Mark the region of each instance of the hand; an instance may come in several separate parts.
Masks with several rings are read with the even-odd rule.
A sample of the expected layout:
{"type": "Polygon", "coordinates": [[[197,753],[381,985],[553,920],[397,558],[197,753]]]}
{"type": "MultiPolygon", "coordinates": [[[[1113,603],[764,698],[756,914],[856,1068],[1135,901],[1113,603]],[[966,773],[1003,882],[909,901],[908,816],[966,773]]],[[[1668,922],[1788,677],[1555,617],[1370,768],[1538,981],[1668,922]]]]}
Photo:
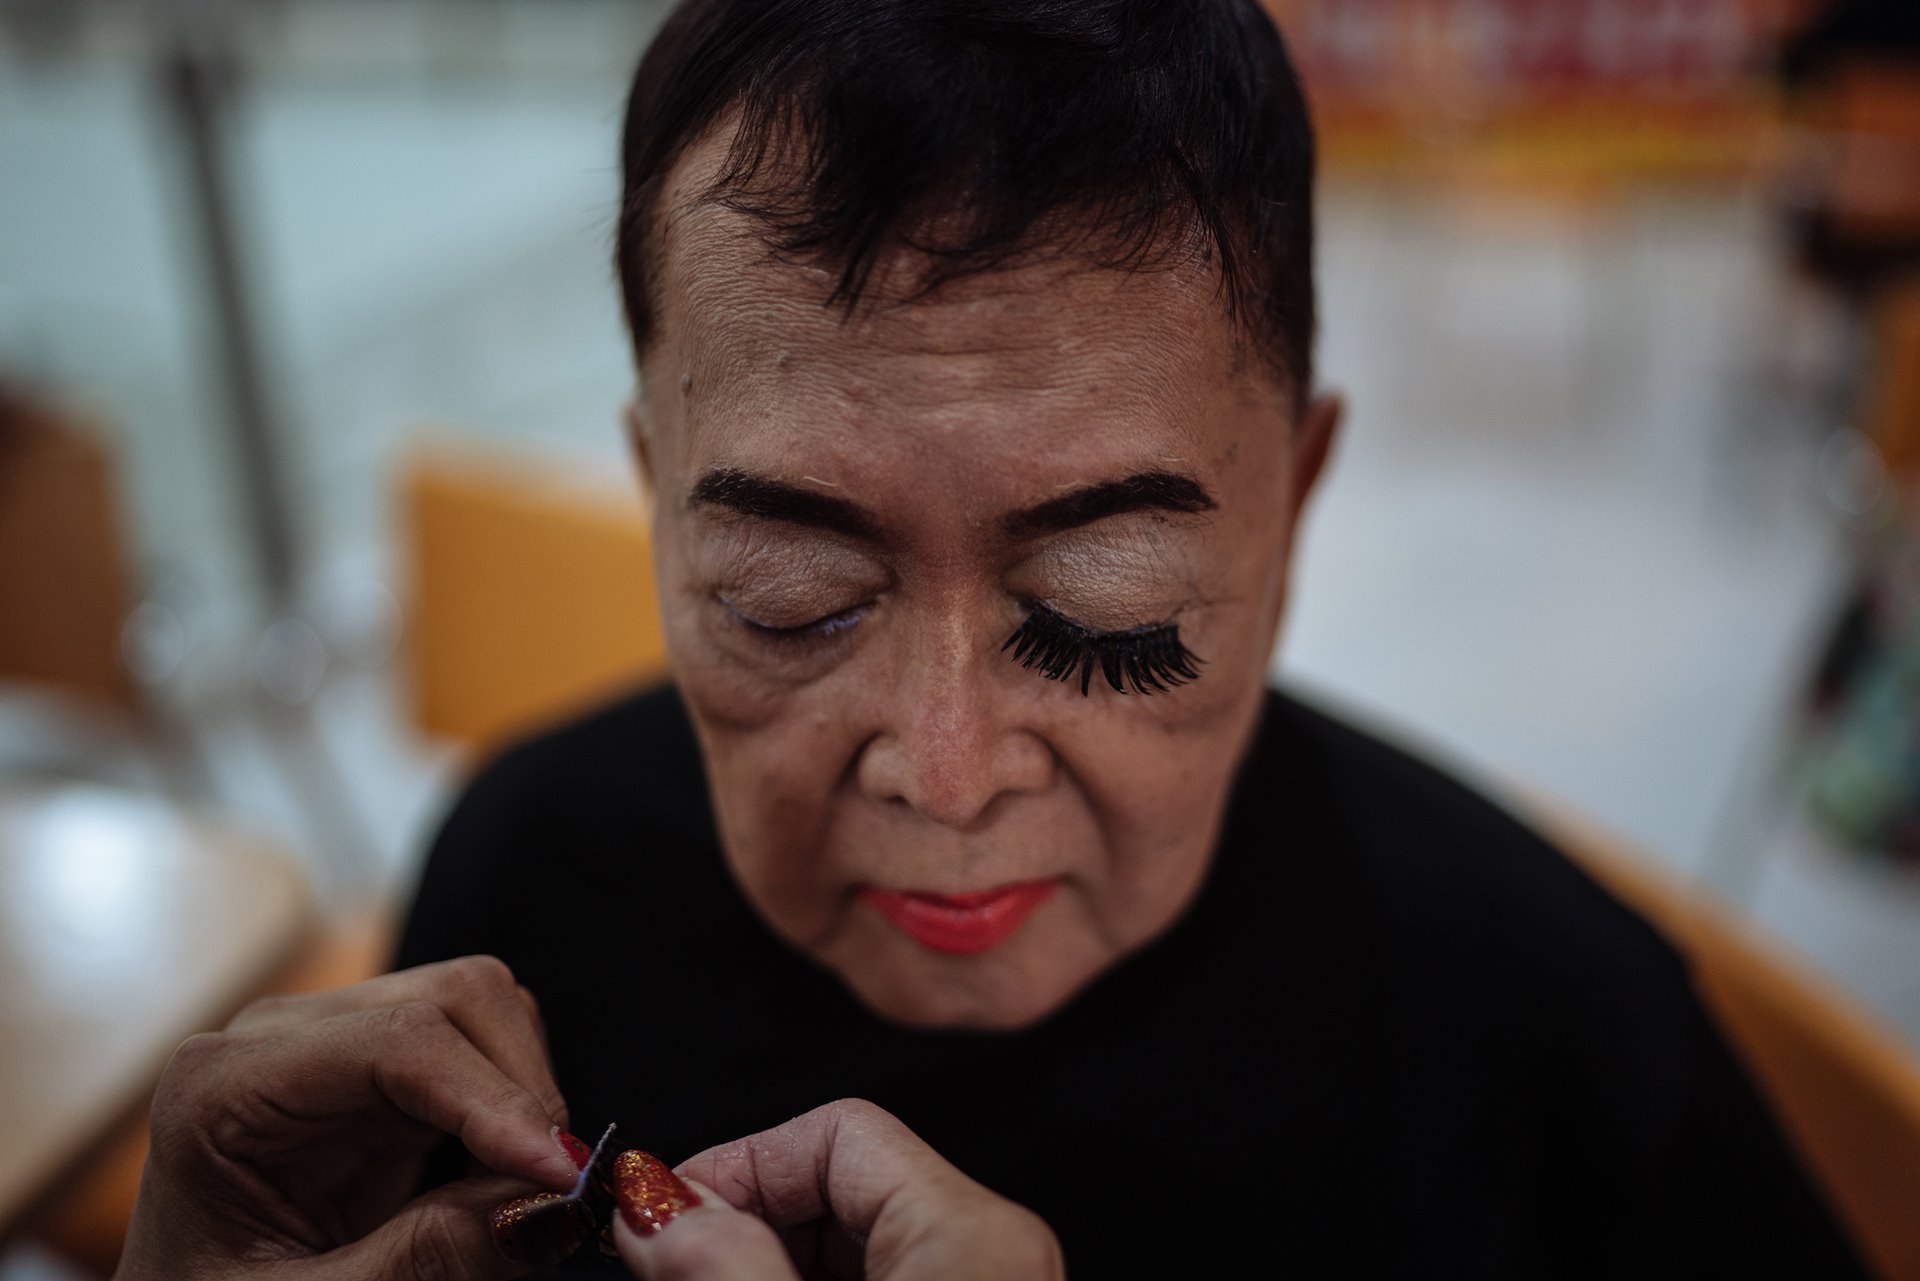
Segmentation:
{"type": "MultiPolygon", "coordinates": [[[[653,1231],[634,1230],[635,1198],[624,1189],[613,1239],[629,1269],[646,1281],[794,1281],[798,1278],[865,1278],[869,1281],[1059,1281],[1066,1274],[1057,1241],[1041,1218],[966,1177],[889,1113],[863,1100],[846,1100],[823,1106],[781,1126],[704,1152],[677,1168],[700,1202],[669,1216],[653,1231]]],[[[673,1196],[670,1182],[648,1179],[641,1200],[673,1196]]]]}
{"type": "Polygon", "coordinates": [[[568,1118],[547,1058],[544,1033],[534,1001],[497,959],[470,957],[385,976],[331,993],[255,1001],[222,1032],[193,1037],[176,1052],[155,1093],[151,1116],[152,1143],[117,1281],[260,1273],[297,1259],[319,1263],[302,1276],[340,1281],[367,1278],[487,1281],[519,1271],[496,1251],[487,1231],[488,1207],[538,1186],[563,1189],[575,1182],[575,1164],[555,1140],[568,1118]],[[444,1135],[455,1135],[491,1174],[459,1181],[406,1204],[428,1154],[444,1135]]]}

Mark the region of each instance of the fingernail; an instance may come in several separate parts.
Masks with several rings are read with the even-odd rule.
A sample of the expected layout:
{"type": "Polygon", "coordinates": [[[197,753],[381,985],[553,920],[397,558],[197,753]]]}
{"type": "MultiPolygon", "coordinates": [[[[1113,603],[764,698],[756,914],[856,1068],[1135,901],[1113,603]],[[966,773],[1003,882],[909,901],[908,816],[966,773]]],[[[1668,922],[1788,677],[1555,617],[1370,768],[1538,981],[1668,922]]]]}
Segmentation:
{"type": "Polygon", "coordinates": [[[614,1174],[614,1191],[623,1219],[634,1232],[644,1236],[657,1232],[682,1212],[701,1203],[701,1198],[665,1164],[649,1153],[635,1149],[622,1152],[616,1160],[614,1174]]]}
{"type": "Polygon", "coordinates": [[[580,1249],[597,1228],[590,1210],[577,1199],[555,1192],[542,1192],[504,1202],[491,1212],[490,1225],[495,1245],[506,1258],[533,1268],[549,1267],[566,1259],[580,1249]]]}
{"type": "Polygon", "coordinates": [[[573,1162],[576,1170],[585,1169],[592,1159],[592,1149],[581,1140],[569,1132],[563,1131],[556,1124],[551,1132],[556,1143],[564,1154],[573,1162]]]}

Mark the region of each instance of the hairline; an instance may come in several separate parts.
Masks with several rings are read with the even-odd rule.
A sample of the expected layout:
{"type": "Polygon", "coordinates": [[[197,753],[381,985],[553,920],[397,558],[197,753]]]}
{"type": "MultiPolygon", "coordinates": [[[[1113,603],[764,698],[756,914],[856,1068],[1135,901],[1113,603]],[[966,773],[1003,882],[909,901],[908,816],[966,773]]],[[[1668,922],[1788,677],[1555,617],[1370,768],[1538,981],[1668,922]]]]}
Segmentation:
{"type": "MultiPolygon", "coordinates": [[[[617,260],[623,305],[635,367],[643,373],[648,356],[660,341],[660,285],[671,223],[703,206],[726,207],[746,219],[764,224],[755,213],[727,200],[742,140],[737,132],[745,107],[745,90],[716,110],[711,120],[683,134],[659,172],[639,185],[620,211],[618,234],[623,242],[617,260]],[[688,159],[728,130],[733,130],[710,177],[684,200],[669,206],[669,198],[681,187],[688,159]],[[645,339],[633,327],[628,255],[638,270],[648,329],[645,339]]],[[[1032,266],[1059,264],[1075,271],[1112,271],[1122,274],[1179,269],[1202,257],[1221,316],[1233,332],[1233,373],[1247,371],[1249,347],[1297,413],[1306,405],[1312,389],[1301,372],[1293,369],[1287,352],[1228,304],[1225,278],[1205,236],[1188,235],[1199,244],[1156,246],[1152,261],[1115,265],[1072,247],[1073,227],[1090,231],[1089,243],[1098,243],[1099,221],[1075,216],[1074,205],[1051,208],[1035,225],[1038,230],[1002,261],[972,266],[955,273],[941,285],[988,278],[1032,266]]],[[[859,310],[893,302],[907,307],[934,301],[938,286],[893,299],[880,298],[864,288],[842,312],[843,324],[859,310]]],[[[881,254],[875,269],[914,249],[899,243],[896,227],[893,246],[881,254]]],[[[771,260],[781,252],[769,236],[763,238],[771,260]]],[[[826,309],[835,303],[830,289],[819,304],[826,309]]],[[[758,173],[766,158],[757,156],[749,172],[758,173]]]]}

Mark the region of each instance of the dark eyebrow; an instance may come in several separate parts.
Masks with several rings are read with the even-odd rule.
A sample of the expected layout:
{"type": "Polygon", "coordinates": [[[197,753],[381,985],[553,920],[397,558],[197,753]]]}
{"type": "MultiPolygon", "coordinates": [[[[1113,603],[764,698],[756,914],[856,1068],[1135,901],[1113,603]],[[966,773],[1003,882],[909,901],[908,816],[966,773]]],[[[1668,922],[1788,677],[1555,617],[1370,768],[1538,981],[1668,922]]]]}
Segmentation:
{"type": "MultiPolygon", "coordinates": [[[[1128,512],[1156,510],[1187,514],[1214,510],[1217,504],[1204,487],[1188,476],[1155,470],[1083,487],[1007,516],[1001,524],[1005,536],[1019,541],[1061,532],[1128,512]]],[[[741,515],[815,528],[874,543],[883,541],[883,527],[864,507],[845,499],[731,468],[706,472],[689,495],[690,506],[717,506],[741,515]]]]}
{"type": "Polygon", "coordinates": [[[696,484],[688,497],[690,506],[716,505],[738,514],[826,530],[869,542],[883,541],[880,523],[864,508],[848,500],[734,469],[719,469],[706,473],[696,484]]]}
{"type": "Polygon", "coordinates": [[[1022,540],[1072,529],[1105,518],[1135,511],[1157,510],[1188,514],[1214,510],[1217,504],[1205,488],[1189,476],[1163,471],[1151,471],[1084,487],[1010,515],[1003,522],[1003,530],[1010,539],[1022,540]]]}

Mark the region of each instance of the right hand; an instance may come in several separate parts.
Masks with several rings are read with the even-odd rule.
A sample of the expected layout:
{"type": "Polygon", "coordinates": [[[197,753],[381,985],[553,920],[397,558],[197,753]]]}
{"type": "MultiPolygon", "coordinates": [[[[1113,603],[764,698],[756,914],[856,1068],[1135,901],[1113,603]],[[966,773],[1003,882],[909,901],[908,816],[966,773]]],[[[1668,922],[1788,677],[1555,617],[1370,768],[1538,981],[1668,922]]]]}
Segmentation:
{"type": "Polygon", "coordinates": [[[298,1260],[310,1281],[492,1281],[523,1271],[498,1254],[486,1218],[493,1204],[539,1187],[568,1188],[577,1170],[554,1136],[568,1118],[547,1058],[544,1030],[532,998],[495,958],[469,957],[392,974],[333,992],[256,1001],[220,1033],[193,1037],[175,1054],[155,1094],[151,1114],[152,1144],[117,1278],[121,1281],[176,1277],[266,1278],[298,1260]],[[409,1202],[429,1150],[450,1134],[495,1175],[464,1179],[409,1202]]]}
{"type": "Polygon", "coordinates": [[[862,1100],[844,1100],[821,1107],[778,1127],[709,1150],[678,1166],[677,1172],[702,1200],[649,1233],[636,1232],[622,1213],[614,1226],[615,1244],[629,1269],[646,1281],[795,1281],[804,1276],[894,1281],[1058,1281],[1066,1275],[1058,1241],[1040,1217],[969,1179],[889,1113],[862,1100]]]}

